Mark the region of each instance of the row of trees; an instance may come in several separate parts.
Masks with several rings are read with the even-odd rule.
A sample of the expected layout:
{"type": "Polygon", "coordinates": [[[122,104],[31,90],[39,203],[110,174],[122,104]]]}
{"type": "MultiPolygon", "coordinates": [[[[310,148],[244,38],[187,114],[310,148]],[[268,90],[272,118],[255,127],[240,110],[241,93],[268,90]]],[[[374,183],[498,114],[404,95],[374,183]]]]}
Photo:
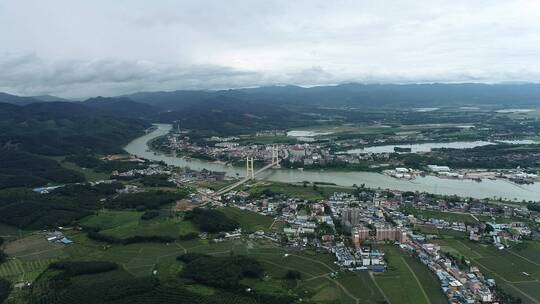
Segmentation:
{"type": "Polygon", "coordinates": [[[85,274],[89,274],[100,273],[114,270],[118,268],[117,264],[112,262],[98,261],[65,261],[63,262],[56,262],[49,265],[49,268],[54,269],[63,270],[67,274],[71,276],[81,275],[85,274]]]}
{"type": "Polygon", "coordinates": [[[152,235],[154,236],[133,236],[125,238],[119,238],[101,233],[97,230],[93,229],[89,229],[87,233],[88,238],[96,241],[105,242],[112,244],[120,244],[125,245],[137,243],[167,243],[174,242],[175,238],[168,236],[152,235]]]}

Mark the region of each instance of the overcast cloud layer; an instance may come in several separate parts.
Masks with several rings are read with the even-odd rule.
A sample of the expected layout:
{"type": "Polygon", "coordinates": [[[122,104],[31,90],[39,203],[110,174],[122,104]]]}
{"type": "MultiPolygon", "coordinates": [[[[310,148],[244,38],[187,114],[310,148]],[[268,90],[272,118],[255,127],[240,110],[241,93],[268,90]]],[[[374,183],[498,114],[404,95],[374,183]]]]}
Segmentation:
{"type": "Polygon", "coordinates": [[[250,0],[240,1],[142,1],[78,0],[50,1],[1,0],[0,5],[0,91],[24,95],[52,94],[67,97],[84,97],[96,95],[116,95],[138,91],[188,89],[200,88],[207,89],[282,84],[315,85],[354,81],[361,82],[463,82],[540,81],[540,1],[457,0],[441,1],[289,1],[250,0]]]}

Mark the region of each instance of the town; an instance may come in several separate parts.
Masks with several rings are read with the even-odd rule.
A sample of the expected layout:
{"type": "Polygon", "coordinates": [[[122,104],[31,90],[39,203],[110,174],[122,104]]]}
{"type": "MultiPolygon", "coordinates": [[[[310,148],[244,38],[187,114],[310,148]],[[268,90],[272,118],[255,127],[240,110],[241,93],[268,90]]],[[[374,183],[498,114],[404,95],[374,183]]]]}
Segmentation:
{"type": "MultiPolygon", "coordinates": [[[[265,238],[292,252],[313,250],[331,253],[335,256],[335,264],[345,271],[383,273],[391,266],[385,256],[385,247],[392,246],[407,254],[415,257],[438,278],[440,287],[450,303],[496,303],[504,294],[497,286],[497,280],[481,271],[479,267],[463,256],[459,257],[452,252],[442,250],[438,241],[446,235],[457,235],[479,244],[487,244],[497,250],[519,247],[522,242],[536,237],[540,221],[540,213],[525,206],[502,205],[498,202],[437,196],[420,193],[380,190],[357,187],[346,192],[334,192],[324,199],[313,201],[268,191],[256,196],[250,194],[253,188],[264,187],[268,182],[255,180],[239,189],[215,196],[216,191],[204,186],[214,183],[231,182],[229,178],[217,172],[205,171],[198,173],[188,169],[180,169],[151,163],[147,169],[130,170],[121,173],[113,172],[112,178],[122,178],[138,176],[166,176],[168,181],[179,187],[188,186],[194,188],[188,199],[184,199],[173,205],[173,212],[184,212],[202,207],[218,209],[232,207],[273,218],[273,225],[282,227],[282,230],[245,232],[240,229],[221,233],[212,241],[220,243],[243,238],[265,238]]],[[[118,193],[145,191],[127,183],[118,193]]],[[[317,184],[305,185],[300,188],[316,188],[317,184]]],[[[207,238],[207,234],[203,233],[198,237],[207,238]]]]}

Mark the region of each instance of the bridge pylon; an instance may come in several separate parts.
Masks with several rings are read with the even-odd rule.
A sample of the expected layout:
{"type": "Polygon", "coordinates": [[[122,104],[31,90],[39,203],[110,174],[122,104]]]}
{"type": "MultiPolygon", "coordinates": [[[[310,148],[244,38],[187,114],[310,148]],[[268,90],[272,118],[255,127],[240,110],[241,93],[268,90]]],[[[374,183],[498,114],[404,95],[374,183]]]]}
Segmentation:
{"type": "Polygon", "coordinates": [[[254,166],[254,158],[252,157],[247,157],[246,160],[246,179],[254,179],[255,175],[254,166]]]}
{"type": "Polygon", "coordinates": [[[278,147],[277,145],[273,145],[272,148],[272,168],[280,168],[279,161],[279,152],[278,147]]]}

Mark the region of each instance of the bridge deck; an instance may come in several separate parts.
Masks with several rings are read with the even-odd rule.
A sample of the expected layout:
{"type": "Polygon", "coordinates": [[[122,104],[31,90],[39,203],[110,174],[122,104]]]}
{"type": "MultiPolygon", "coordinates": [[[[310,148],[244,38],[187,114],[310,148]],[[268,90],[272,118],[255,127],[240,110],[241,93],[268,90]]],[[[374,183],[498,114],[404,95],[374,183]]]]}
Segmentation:
{"type": "MultiPolygon", "coordinates": [[[[238,181],[231,185],[225,187],[219,190],[214,194],[216,195],[221,195],[234,189],[249,181],[251,179],[247,178],[243,178],[242,180],[238,181]]],[[[265,166],[254,172],[254,176],[268,169],[272,168],[272,167],[277,164],[271,163],[265,166]]],[[[279,161],[278,159],[277,165],[279,165],[279,161]]]]}

